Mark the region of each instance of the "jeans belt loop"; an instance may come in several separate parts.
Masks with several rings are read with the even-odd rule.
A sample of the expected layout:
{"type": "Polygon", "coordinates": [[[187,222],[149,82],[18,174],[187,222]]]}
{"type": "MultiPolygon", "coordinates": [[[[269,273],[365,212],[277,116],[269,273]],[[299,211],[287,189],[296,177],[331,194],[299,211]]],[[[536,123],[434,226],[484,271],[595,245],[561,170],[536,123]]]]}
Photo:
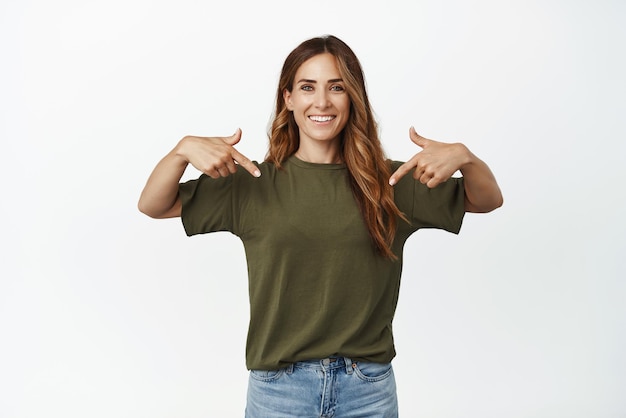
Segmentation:
{"type": "Polygon", "coordinates": [[[346,373],[350,376],[353,372],[353,363],[351,359],[346,357],[344,357],[344,361],[346,369],[346,373]]]}

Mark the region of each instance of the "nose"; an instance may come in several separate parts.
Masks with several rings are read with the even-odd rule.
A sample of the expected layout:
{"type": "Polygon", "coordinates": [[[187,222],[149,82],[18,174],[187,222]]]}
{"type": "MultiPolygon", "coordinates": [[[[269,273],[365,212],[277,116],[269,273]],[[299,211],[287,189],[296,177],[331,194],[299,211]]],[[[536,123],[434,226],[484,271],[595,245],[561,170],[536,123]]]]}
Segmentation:
{"type": "Polygon", "coordinates": [[[324,89],[319,89],[316,91],[315,102],[315,106],[322,109],[330,106],[329,93],[329,92],[324,89]]]}

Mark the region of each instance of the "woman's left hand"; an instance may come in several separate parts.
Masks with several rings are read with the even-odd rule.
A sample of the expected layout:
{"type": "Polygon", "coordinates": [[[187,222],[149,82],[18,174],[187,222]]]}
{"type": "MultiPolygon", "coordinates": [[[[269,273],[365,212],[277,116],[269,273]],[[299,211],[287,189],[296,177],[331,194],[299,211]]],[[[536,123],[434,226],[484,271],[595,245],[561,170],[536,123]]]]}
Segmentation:
{"type": "Polygon", "coordinates": [[[452,175],[471,159],[471,153],[463,144],[457,143],[444,143],[428,139],[420,136],[412,126],[409,132],[410,138],[415,144],[423,149],[398,168],[390,177],[389,184],[394,185],[404,176],[408,173],[413,170],[413,177],[430,188],[433,188],[449,179],[452,175]]]}
{"type": "Polygon", "coordinates": [[[472,153],[466,146],[460,143],[443,143],[421,137],[411,126],[410,133],[410,139],[423,149],[396,170],[389,179],[389,184],[393,186],[407,173],[414,170],[413,177],[430,188],[434,188],[441,183],[447,181],[459,169],[464,179],[465,201],[465,212],[487,213],[503,205],[503,197],[494,175],[486,164],[472,153]]]}

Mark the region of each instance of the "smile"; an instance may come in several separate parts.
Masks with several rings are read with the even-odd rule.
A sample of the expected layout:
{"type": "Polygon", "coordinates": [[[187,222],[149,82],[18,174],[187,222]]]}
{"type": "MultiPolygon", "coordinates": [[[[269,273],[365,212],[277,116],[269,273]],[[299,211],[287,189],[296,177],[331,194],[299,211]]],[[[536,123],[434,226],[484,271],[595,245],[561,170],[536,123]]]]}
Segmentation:
{"type": "Polygon", "coordinates": [[[316,122],[327,122],[332,120],[336,117],[334,116],[309,116],[309,119],[316,122]]]}

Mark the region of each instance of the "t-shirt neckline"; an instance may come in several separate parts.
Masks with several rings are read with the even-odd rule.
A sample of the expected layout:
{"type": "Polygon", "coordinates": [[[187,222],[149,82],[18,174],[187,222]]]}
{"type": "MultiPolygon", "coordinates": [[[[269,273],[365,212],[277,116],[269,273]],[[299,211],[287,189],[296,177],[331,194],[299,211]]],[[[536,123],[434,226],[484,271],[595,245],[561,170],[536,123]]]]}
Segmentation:
{"type": "Polygon", "coordinates": [[[288,162],[299,167],[309,169],[335,170],[341,169],[345,169],[346,167],[345,163],[315,163],[304,161],[295,156],[295,154],[286,159],[288,162]]]}

